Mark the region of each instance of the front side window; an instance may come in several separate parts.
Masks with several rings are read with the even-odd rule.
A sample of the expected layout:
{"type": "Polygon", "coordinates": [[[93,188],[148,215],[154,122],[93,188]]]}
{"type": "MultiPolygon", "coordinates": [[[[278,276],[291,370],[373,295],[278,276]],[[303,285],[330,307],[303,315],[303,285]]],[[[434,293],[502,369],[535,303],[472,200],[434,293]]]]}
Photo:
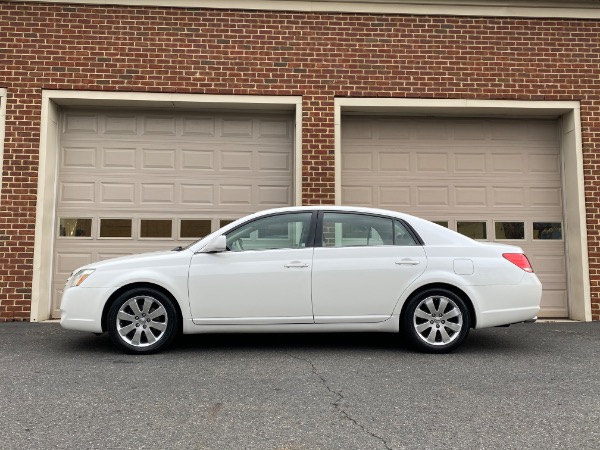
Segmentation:
{"type": "Polygon", "coordinates": [[[345,213],[325,213],[323,218],[322,233],[322,247],[345,247],[368,246],[393,245],[393,235],[394,227],[392,219],[375,216],[345,213]]]}
{"type": "Polygon", "coordinates": [[[239,227],[227,233],[227,248],[232,251],[264,250],[275,249],[288,249],[303,248],[309,246],[310,228],[312,213],[295,213],[275,215],[254,220],[239,227]]]}

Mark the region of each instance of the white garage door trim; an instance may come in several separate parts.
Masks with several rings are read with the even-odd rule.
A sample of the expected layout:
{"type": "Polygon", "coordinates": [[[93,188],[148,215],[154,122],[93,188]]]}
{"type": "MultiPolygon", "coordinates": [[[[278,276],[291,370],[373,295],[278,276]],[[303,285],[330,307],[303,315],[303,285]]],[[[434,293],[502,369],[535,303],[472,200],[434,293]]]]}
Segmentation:
{"type": "Polygon", "coordinates": [[[508,101],[500,100],[463,100],[352,98],[336,98],[335,103],[335,192],[336,204],[340,204],[342,188],[341,181],[341,132],[342,114],[355,113],[380,115],[385,114],[413,116],[430,116],[453,117],[467,116],[512,117],[532,117],[559,118],[561,129],[561,151],[563,166],[564,215],[565,219],[566,255],[568,270],[569,317],[576,320],[591,321],[591,304],[584,191],[583,164],[579,102],[508,101]]]}
{"type": "Polygon", "coordinates": [[[193,109],[287,111],[295,111],[294,156],[294,205],[301,205],[301,168],[302,106],[302,98],[297,96],[249,96],[153,93],[135,93],[80,91],[42,91],[42,98],[39,175],[38,180],[38,196],[34,248],[31,317],[32,322],[47,320],[50,316],[51,302],[53,251],[56,193],[58,170],[58,127],[60,106],[112,107],[131,108],[163,108],[171,110],[193,109]]]}

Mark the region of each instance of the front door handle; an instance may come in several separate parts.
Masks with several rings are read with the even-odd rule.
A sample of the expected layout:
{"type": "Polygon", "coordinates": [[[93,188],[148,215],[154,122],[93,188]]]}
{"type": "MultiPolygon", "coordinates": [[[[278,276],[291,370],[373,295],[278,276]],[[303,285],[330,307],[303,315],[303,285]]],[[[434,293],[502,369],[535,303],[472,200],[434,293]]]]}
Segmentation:
{"type": "Polygon", "coordinates": [[[303,263],[299,261],[294,261],[284,265],[284,267],[289,268],[305,268],[309,267],[309,265],[305,263],[303,263]]]}
{"type": "Polygon", "coordinates": [[[420,264],[420,261],[408,259],[402,259],[404,260],[396,261],[395,264],[400,265],[416,265],[420,264]]]}

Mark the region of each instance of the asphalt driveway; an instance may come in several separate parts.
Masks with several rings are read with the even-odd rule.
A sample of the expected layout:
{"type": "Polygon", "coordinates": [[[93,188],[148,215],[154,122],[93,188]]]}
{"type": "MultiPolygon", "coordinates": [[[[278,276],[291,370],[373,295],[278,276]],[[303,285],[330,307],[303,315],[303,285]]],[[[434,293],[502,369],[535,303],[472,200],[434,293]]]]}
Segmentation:
{"type": "Polygon", "coordinates": [[[80,449],[170,449],[423,449],[446,448],[501,449],[514,448],[548,449],[553,448],[594,449],[600,448],[600,323],[553,323],[524,325],[473,331],[459,350],[449,355],[426,355],[413,352],[395,336],[386,334],[290,335],[202,335],[182,337],[170,351],[152,356],[128,356],[115,350],[106,336],[63,330],[56,324],[4,323],[0,325],[0,448],[7,449],[75,448],[80,449]]]}

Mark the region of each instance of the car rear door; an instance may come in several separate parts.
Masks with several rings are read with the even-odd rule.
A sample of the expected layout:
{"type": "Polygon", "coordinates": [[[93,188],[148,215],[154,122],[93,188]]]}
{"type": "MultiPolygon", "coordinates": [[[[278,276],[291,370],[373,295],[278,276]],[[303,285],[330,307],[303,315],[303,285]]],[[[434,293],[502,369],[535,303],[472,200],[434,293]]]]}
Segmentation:
{"type": "Polygon", "coordinates": [[[393,218],[383,216],[342,212],[320,212],[313,259],[312,287],[313,307],[315,323],[378,322],[389,318],[398,300],[405,289],[424,272],[427,264],[426,255],[416,236],[400,221],[393,218]]]}

